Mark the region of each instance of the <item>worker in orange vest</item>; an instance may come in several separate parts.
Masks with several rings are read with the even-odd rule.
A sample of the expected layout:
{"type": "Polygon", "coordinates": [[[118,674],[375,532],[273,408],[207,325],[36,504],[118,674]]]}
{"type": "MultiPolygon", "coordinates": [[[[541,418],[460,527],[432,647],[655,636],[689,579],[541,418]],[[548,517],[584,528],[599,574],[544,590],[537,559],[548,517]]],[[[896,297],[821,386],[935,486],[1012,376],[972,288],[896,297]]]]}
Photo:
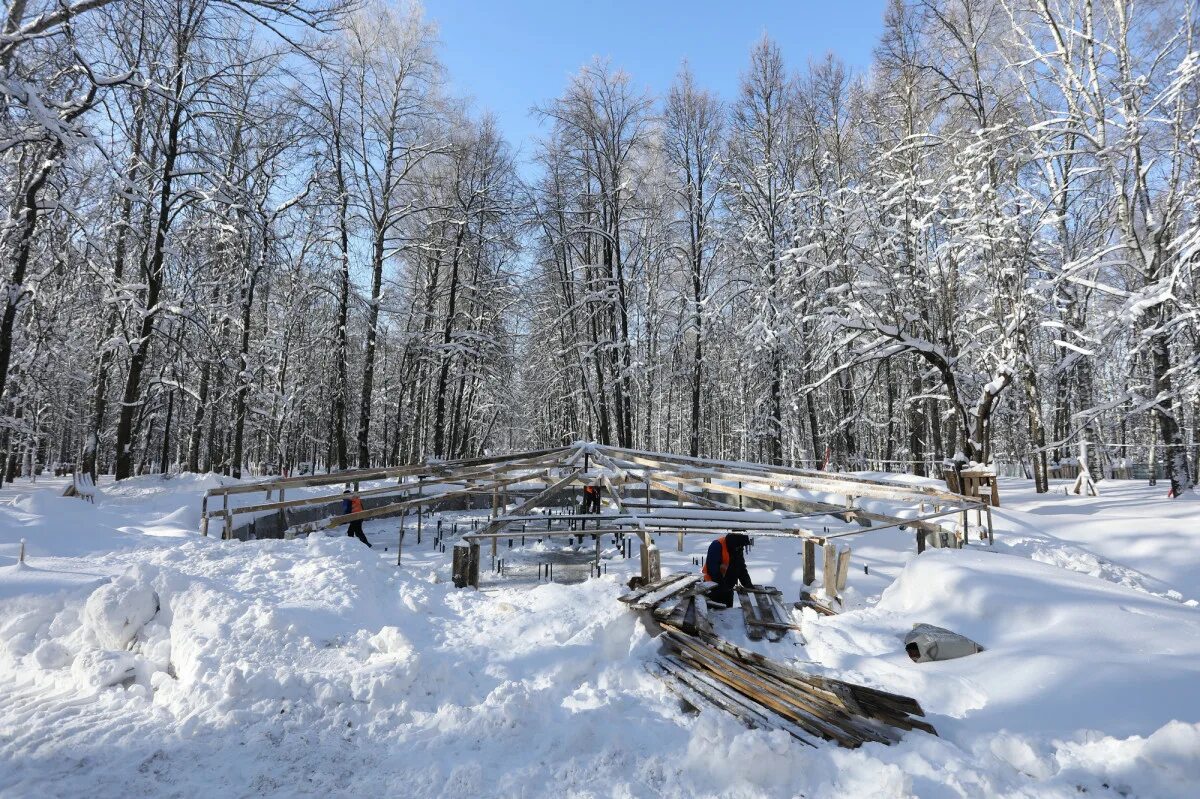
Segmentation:
{"type": "Polygon", "coordinates": [[[592,485],[586,485],[583,490],[584,497],[582,513],[586,514],[600,514],[600,492],[599,487],[592,485]]]}
{"type": "MultiPolygon", "coordinates": [[[[346,489],[343,493],[343,514],[358,513],[363,511],[363,506],[359,496],[351,493],[350,489],[346,489]]],[[[362,519],[355,519],[349,523],[347,535],[356,537],[370,548],[372,546],[366,537],[363,531],[362,519]]]]}
{"type": "Polygon", "coordinates": [[[707,593],[708,597],[727,606],[733,606],[733,588],[740,582],[744,587],[754,588],[744,557],[744,550],[750,543],[749,537],[743,534],[731,533],[712,542],[709,547],[703,567],[703,576],[706,581],[718,583],[707,593]]]}

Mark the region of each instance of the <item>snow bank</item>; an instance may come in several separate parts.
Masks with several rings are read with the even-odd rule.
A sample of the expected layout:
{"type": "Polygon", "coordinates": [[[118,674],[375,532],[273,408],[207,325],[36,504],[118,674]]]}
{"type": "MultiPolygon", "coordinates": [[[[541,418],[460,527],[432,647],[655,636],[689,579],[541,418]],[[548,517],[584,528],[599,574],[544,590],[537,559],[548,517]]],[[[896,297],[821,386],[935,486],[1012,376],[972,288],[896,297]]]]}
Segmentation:
{"type": "Polygon", "coordinates": [[[891,690],[907,690],[922,698],[925,709],[959,719],[970,718],[972,727],[1063,735],[1089,727],[1124,736],[1149,734],[1173,719],[1200,720],[1200,694],[1193,689],[1200,677],[1200,614],[1193,608],[1037,562],[984,551],[931,551],[912,559],[875,607],[809,625],[809,651],[829,666],[862,671],[891,690]],[[985,646],[986,652],[953,661],[912,664],[897,642],[917,622],[931,623],[963,634],[985,646]]]}

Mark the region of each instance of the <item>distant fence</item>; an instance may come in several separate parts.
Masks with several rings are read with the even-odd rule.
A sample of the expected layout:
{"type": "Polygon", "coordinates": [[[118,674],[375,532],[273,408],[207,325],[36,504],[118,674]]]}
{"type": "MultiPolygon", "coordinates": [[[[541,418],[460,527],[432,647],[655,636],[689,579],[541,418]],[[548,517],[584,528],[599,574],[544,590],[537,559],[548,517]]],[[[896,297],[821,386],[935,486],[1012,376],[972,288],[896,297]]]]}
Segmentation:
{"type": "MultiPolygon", "coordinates": [[[[914,474],[918,465],[924,466],[924,474],[935,479],[943,479],[944,460],[912,461],[889,460],[853,457],[846,466],[831,464],[828,469],[835,471],[865,471],[902,474],[914,474]]],[[[1128,458],[1114,458],[1102,454],[1102,474],[1092,476],[1097,479],[1166,480],[1164,459],[1160,458],[1152,464],[1147,460],[1136,461],[1128,458]]],[[[991,462],[996,472],[1001,477],[1033,480],[1032,460],[1008,456],[995,456],[991,462]]],[[[1065,457],[1061,462],[1048,460],[1049,479],[1074,479],[1078,474],[1078,459],[1065,457]]],[[[795,464],[800,468],[818,469],[822,464],[811,461],[799,461],[795,464]]]]}

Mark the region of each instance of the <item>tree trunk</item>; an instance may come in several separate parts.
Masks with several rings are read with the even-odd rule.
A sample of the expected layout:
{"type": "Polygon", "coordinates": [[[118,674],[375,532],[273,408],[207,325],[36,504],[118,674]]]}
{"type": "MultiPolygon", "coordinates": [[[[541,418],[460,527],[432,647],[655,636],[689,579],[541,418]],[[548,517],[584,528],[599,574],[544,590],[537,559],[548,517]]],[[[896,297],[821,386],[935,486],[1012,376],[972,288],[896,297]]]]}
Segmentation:
{"type": "Polygon", "coordinates": [[[177,62],[174,95],[161,174],[161,184],[152,253],[145,272],[147,286],[145,310],[131,356],[117,429],[115,474],[117,481],[132,476],[133,458],[132,454],[134,409],[141,404],[141,380],[150,352],[153,333],[159,310],[159,297],[162,286],[167,233],[171,223],[172,189],[179,146],[179,136],[183,121],[183,104],[181,99],[184,83],[184,71],[181,64],[177,62]]]}
{"type": "Polygon", "coordinates": [[[1166,335],[1162,333],[1155,333],[1150,341],[1151,359],[1152,392],[1158,399],[1153,407],[1164,448],[1164,468],[1171,485],[1171,497],[1178,498],[1190,491],[1193,486],[1182,429],[1175,416],[1172,395],[1172,379],[1170,373],[1170,350],[1166,335]]]}
{"type": "Polygon", "coordinates": [[[368,312],[368,320],[366,334],[366,346],[358,436],[358,468],[366,468],[370,466],[369,445],[369,432],[371,417],[375,371],[375,362],[380,311],[385,242],[383,228],[377,230],[373,247],[373,262],[372,292],[368,312]]]}

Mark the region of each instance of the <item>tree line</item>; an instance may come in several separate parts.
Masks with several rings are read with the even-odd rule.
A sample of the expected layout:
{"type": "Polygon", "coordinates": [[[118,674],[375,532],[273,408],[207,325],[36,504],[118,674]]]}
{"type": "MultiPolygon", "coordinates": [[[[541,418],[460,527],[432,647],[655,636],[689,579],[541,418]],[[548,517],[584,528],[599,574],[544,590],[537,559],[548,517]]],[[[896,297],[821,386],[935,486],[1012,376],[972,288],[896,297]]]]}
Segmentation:
{"type": "Polygon", "coordinates": [[[494,118],[449,93],[433,24],[416,5],[295,0],[15,0],[7,5],[0,45],[0,251],[6,290],[0,329],[0,443],[8,479],[55,461],[122,477],[174,469],[244,475],[273,471],[362,467],[588,440],[625,446],[828,468],[881,467],[930,475],[945,460],[1021,459],[1044,491],[1049,467],[1088,440],[1098,460],[1152,452],[1178,494],[1190,486],[1200,451],[1200,226],[1197,221],[1200,132],[1200,12],[1194,0],[892,0],[870,68],[855,74],[831,55],[793,65],[768,37],[752,47],[733,97],[700,86],[687,65],[660,95],[603,59],[584,64],[556,98],[531,98],[543,132],[520,164],[494,118]]]}

